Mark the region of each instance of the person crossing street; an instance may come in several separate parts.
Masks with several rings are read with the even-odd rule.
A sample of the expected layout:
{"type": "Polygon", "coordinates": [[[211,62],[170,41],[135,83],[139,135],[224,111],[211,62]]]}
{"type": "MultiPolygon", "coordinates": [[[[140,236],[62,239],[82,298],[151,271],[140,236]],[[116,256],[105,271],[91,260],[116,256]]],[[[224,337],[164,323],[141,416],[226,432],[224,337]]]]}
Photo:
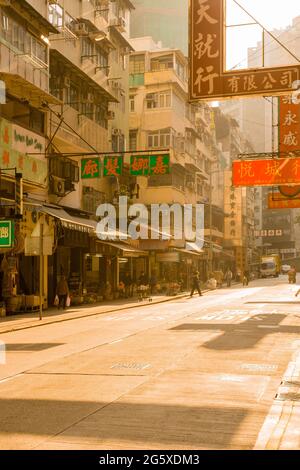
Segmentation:
{"type": "Polygon", "coordinates": [[[194,271],[192,275],[192,288],[190,296],[192,298],[194,294],[195,290],[197,290],[199,294],[199,296],[202,296],[202,294],[200,286],[199,272],[198,271],[194,271]]]}

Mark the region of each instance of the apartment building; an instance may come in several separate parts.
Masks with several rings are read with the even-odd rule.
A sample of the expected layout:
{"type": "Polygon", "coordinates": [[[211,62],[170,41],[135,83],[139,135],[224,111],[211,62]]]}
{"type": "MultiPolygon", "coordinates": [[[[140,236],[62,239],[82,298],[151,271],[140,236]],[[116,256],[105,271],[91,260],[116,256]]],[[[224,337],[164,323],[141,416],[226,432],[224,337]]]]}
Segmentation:
{"type": "Polygon", "coordinates": [[[204,104],[194,105],[188,104],[187,85],[187,60],[179,49],[164,49],[159,43],[155,43],[151,37],[144,37],[130,40],[135,52],[130,55],[130,134],[129,147],[131,151],[149,151],[156,153],[167,150],[170,154],[171,170],[170,174],[149,177],[139,176],[137,182],[140,188],[139,200],[148,206],[156,203],[177,204],[192,204],[201,203],[205,205],[205,240],[203,253],[190,249],[190,240],[150,242],[143,242],[143,248],[151,250],[151,266],[163,277],[175,278],[182,277],[186,278],[193,265],[198,267],[204,277],[208,275],[210,253],[217,253],[215,264],[220,258],[224,233],[223,188],[218,186],[220,180],[217,176],[222,160],[222,152],[216,141],[212,108],[204,104]],[[214,227],[210,229],[210,210],[212,206],[214,227]],[[209,246],[214,246],[213,252],[209,246]]]}
{"type": "Polygon", "coordinates": [[[1,262],[12,267],[2,289],[7,298],[19,307],[24,305],[24,296],[34,296],[33,304],[39,302],[36,298],[43,290],[44,306],[53,301],[57,282],[62,274],[68,278],[74,301],[81,303],[89,293],[95,299],[103,298],[105,289],[110,284],[110,298],[119,283],[119,258],[137,257],[144,254],[126,246],[100,243],[96,236],[96,209],[100,203],[112,200],[126,176],[111,171],[110,153],[122,153],[127,149],[129,138],[128,109],[129,54],[133,49],[129,42],[130,16],[134,6],[129,0],[91,0],[23,1],[1,2],[0,61],[0,80],[5,88],[6,102],[1,105],[1,131],[3,138],[1,144],[1,209],[4,222],[9,218],[14,227],[14,240],[8,247],[0,248],[1,262]],[[20,194],[20,186],[24,193],[24,211],[21,219],[21,203],[17,205],[19,221],[13,215],[15,194],[20,194]],[[19,185],[18,174],[22,174],[23,184],[19,185]],[[41,239],[43,248],[41,257],[41,239]]]}

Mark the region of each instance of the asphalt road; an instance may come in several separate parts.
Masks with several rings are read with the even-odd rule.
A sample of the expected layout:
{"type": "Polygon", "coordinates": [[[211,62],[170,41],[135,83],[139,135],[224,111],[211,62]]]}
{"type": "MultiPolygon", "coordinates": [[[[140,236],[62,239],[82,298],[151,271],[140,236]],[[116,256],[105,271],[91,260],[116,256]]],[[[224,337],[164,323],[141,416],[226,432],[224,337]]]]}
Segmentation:
{"type": "Polygon", "coordinates": [[[300,371],[300,300],[295,299],[296,286],[286,284],[286,277],[275,280],[261,280],[252,282],[248,288],[237,287],[215,291],[198,298],[177,300],[167,303],[85,318],[0,335],[0,340],[6,345],[6,364],[0,364],[0,449],[226,449],[293,448],[300,445],[300,434],[298,430],[300,403],[296,380],[300,371]]]}

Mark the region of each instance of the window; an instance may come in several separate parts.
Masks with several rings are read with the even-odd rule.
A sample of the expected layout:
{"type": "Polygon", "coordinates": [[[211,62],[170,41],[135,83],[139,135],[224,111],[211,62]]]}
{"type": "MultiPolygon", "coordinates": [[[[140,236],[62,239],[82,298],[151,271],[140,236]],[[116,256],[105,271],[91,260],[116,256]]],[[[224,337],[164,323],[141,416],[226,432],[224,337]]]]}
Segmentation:
{"type": "Polygon", "coordinates": [[[129,150],[132,151],[136,151],[137,149],[137,131],[130,131],[129,136],[129,150]]]}
{"type": "Polygon", "coordinates": [[[135,95],[130,95],[129,99],[130,103],[130,112],[135,112],[135,95]]]}
{"type": "Polygon", "coordinates": [[[98,104],[96,104],[95,109],[95,121],[102,127],[107,129],[108,126],[107,121],[107,108],[102,105],[98,104]]]}
{"type": "Polygon", "coordinates": [[[172,129],[168,128],[166,129],[165,129],[154,132],[148,134],[148,147],[151,148],[168,148],[173,145],[173,140],[172,129]]]}
{"type": "Polygon", "coordinates": [[[58,28],[62,28],[63,24],[63,17],[64,11],[62,7],[60,5],[56,4],[53,4],[49,5],[49,22],[54,26],[58,28]]]}
{"type": "Polygon", "coordinates": [[[83,39],[82,42],[82,57],[87,58],[92,58],[94,51],[93,43],[88,39],[83,39]]]}
{"type": "Polygon", "coordinates": [[[168,56],[160,57],[156,58],[151,60],[151,71],[156,72],[156,71],[160,71],[172,69],[174,68],[173,59],[173,55],[166,55],[168,56]]]}
{"type": "Polygon", "coordinates": [[[92,103],[87,102],[83,102],[81,105],[81,112],[84,116],[88,117],[88,118],[93,120],[94,116],[94,104],[92,103]]]}
{"type": "Polygon", "coordinates": [[[143,55],[136,55],[130,57],[130,62],[129,73],[131,74],[135,74],[144,73],[145,71],[145,56],[143,55]]]}
{"type": "Polygon", "coordinates": [[[168,91],[157,93],[150,93],[146,95],[146,103],[147,109],[163,108],[167,108],[171,106],[171,92],[169,89],[168,91]]]}

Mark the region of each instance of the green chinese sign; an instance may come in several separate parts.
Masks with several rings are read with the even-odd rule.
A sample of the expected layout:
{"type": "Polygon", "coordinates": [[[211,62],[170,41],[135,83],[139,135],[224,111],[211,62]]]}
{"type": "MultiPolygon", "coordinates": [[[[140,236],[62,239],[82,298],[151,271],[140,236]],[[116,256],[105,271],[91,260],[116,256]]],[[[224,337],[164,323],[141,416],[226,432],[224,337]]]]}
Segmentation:
{"type": "Polygon", "coordinates": [[[169,174],[170,172],[170,156],[169,154],[166,154],[162,155],[150,156],[150,175],[162,175],[169,174]]]}
{"type": "Polygon", "coordinates": [[[14,229],[14,225],[13,221],[0,221],[0,248],[12,248],[14,244],[15,236],[14,229]]]}
{"type": "Polygon", "coordinates": [[[121,156],[106,156],[104,159],[103,176],[113,176],[117,177],[122,175],[123,163],[123,157],[121,156]]]}
{"type": "Polygon", "coordinates": [[[84,179],[89,179],[98,178],[101,176],[100,173],[101,169],[100,160],[99,158],[91,158],[87,159],[82,159],[81,162],[81,178],[84,179]]]}
{"type": "Polygon", "coordinates": [[[161,155],[152,155],[148,156],[144,155],[139,155],[131,156],[130,169],[130,174],[133,176],[144,176],[165,175],[170,173],[170,154],[163,154],[161,155]]]}
{"type": "Polygon", "coordinates": [[[149,174],[149,156],[142,156],[138,155],[136,156],[131,156],[130,167],[130,174],[133,176],[148,176],[149,174]]]}

